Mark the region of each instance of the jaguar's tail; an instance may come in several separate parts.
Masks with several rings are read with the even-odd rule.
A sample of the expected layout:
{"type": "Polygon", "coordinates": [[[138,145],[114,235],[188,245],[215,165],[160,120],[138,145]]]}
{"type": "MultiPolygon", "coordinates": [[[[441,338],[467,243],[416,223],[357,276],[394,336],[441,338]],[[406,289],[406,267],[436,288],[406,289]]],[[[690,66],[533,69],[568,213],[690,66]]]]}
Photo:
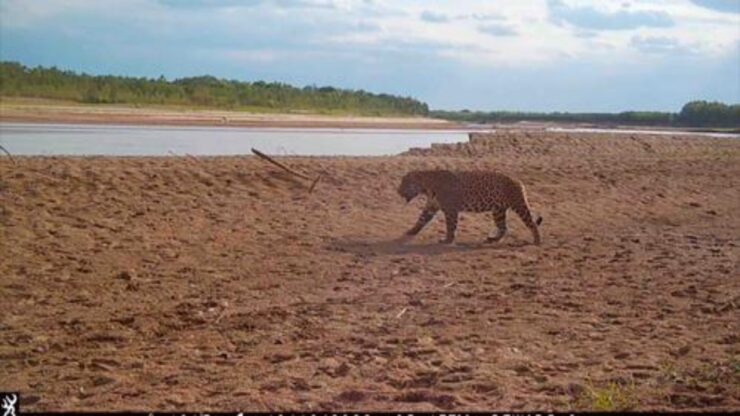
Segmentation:
{"type": "Polygon", "coordinates": [[[520,217],[533,234],[535,245],[539,245],[541,240],[538,228],[542,221],[542,217],[538,215],[536,218],[533,218],[530,211],[526,191],[523,185],[521,185],[521,199],[520,203],[512,207],[512,208],[520,217]]]}

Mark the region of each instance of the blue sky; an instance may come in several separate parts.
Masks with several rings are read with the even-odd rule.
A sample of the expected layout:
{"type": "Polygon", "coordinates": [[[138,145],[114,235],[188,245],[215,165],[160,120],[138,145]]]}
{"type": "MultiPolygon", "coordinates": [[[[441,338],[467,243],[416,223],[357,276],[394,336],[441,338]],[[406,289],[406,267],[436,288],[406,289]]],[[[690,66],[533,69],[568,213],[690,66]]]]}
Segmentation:
{"type": "Polygon", "coordinates": [[[101,74],[175,78],[205,74],[246,81],[262,80],[287,82],[296,85],[326,85],[411,96],[427,102],[433,109],[521,110],[526,111],[569,111],[678,110],[687,100],[702,99],[740,103],[740,0],[449,0],[91,0],[0,0],[0,59],[101,74]]]}

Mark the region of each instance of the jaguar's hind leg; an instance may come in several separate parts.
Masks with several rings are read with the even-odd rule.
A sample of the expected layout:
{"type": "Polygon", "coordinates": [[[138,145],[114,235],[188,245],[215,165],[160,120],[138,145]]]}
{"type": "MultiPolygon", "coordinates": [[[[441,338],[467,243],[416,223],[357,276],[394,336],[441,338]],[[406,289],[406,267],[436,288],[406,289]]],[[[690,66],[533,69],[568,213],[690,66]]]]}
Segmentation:
{"type": "Polygon", "coordinates": [[[500,240],[505,235],[507,230],[506,221],[506,208],[497,208],[492,211],[494,221],[496,226],[495,235],[493,229],[486,240],[487,243],[495,242],[500,240]]]}
{"type": "Polygon", "coordinates": [[[448,210],[444,211],[446,224],[446,238],[439,242],[445,244],[450,244],[454,242],[455,236],[455,232],[457,227],[459,211],[448,210]]]}

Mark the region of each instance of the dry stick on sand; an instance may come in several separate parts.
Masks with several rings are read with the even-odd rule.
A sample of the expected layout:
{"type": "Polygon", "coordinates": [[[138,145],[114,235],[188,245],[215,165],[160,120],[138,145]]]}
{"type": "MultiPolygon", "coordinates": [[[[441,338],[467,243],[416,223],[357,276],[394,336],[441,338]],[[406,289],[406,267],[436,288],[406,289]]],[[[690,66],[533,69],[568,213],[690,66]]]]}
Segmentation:
{"type": "Polygon", "coordinates": [[[194,161],[200,163],[201,161],[196,157],[191,154],[187,153],[185,153],[185,156],[194,161]]]}
{"type": "Polygon", "coordinates": [[[176,153],[171,150],[168,150],[168,154],[169,154],[176,157],[184,157],[190,160],[194,161],[198,163],[201,163],[201,160],[200,160],[195,156],[191,154],[187,153],[184,154],[184,156],[182,156],[176,153]]]}
{"type": "MultiPolygon", "coordinates": [[[[308,180],[312,180],[311,178],[288,167],[270,157],[263,153],[253,148],[252,147],[252,152],[256,155],[265,160],[279,167],[289,173],[303,179],[308,180]]],[[[322,175],[320,174],[313,180],[308,192],[310,193],[313,191],[317,183],[322,175]]]]}
{"type": "Polygon", "coordinates": [[[314,180],[309,189],[309,193],[312,193],[316,185],[322,176],[322,174],[320,173],[315,180],[314,180]]]}
{"type": "Polygon", "coordinates": [[[16,162],[14,158],[10,152],[1,145],[0,144],[0,149],[4,151],[8,156],[15,166],[16,162]]]}

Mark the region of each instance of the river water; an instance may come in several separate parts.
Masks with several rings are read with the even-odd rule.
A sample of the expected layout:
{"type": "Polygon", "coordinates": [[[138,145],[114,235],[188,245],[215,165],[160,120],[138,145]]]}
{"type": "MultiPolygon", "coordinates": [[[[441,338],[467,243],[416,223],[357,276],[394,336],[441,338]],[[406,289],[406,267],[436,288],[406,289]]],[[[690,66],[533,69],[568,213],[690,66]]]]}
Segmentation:
{"type": "Polygon", "coordinates": [[[448,143],[468,141],[467,131],[432,130],[352,129],[330,128],[312,129],[287,128],[190,127],[72,124],[20,123],[2,122],[0,126],[0,144],[14,155],[101,155],[124,156],[208,155],[229,155],[250,154],[253,147],[269,154],[286,155],[345,155],[350,156],[373,155],[394,155],[415,147],[427,147],[432,143],[448,143]]]}
{"type": "MultiPolygon", "coordinates": [[[[412,130],[378,129],[306,128],[242,128],[236,127],[160,126],[77,124],[21,123],[1,122],[0,127],[0,144],[14,155],[99,155],[122,156],[213,155],[230,155],[251,154],[251,147],[274,155],[331,155],[364,156],[394,155],[415,147],[427,147],[434,143],[447,143],[464,142],[468,140],[468,130],[412,130]]],[[[592,132],[666,134],[690,134],[677,131],[642,130],[614,130],[563,128],[551,128],[550,131],[567,132],[592,132]]],[[[689,133],[697,135],[727,137],[740,137],[730,134],[689,133]]],[[[472,131],[485,131],[477,127],[472,131]]]]}

